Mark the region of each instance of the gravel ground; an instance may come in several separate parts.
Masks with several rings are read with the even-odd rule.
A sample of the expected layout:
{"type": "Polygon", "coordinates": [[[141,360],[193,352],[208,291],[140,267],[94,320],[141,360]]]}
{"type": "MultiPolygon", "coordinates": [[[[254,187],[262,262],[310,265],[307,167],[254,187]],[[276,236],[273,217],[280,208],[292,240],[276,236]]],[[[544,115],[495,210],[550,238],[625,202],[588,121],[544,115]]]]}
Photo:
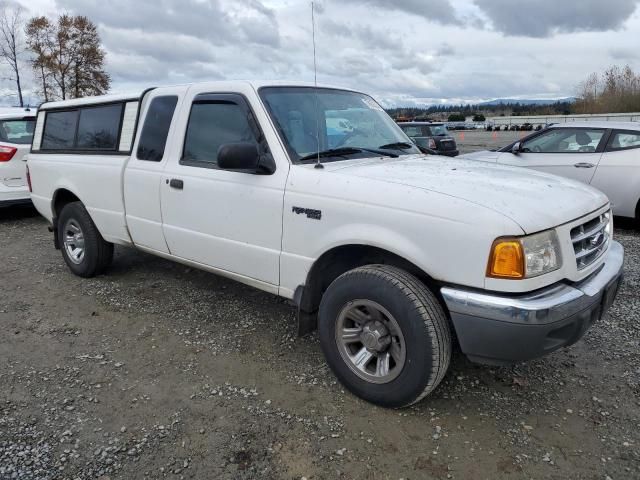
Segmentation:
{"type": "Polygon", "coordinates": [[[477,366],[456,355],[449,373],[435,394],[410,409],[395,411],[374,407],[345,392],[325,366],[316,336],[295,338],[295,310],[281,299],[212,275],[125,248],[117,248],[114,264],[104,276],[86,280],[72,275],[55,249],[43,219],[30,209],[0,211],[0,366],[0,479],[127,479],[150,478],[193,479],[306,479],[536,478],[627,479],[640,477],[640,234],[630,228],[617,228],[616,234],[627,250],[626,279],[612,311],[572,347],[527,364],[501,368],[477,366]]]}

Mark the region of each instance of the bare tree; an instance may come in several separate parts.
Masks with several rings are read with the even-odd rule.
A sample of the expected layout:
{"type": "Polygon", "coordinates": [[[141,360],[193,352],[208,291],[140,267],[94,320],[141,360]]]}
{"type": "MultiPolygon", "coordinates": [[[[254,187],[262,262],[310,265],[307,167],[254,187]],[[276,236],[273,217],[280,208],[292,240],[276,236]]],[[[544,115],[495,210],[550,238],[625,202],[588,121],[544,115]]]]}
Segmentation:
{"type": "Polygon", "coordinates": [[[43,16],[41,17],[35,17],[30,20],[26,27],[27,43],[29,48],[33,54],[31,64],[35,78],[38,79],[39,86],[37,90],[46,103],[52,98],[53,87],[51,83],[51,75],[48,67],[50,62],[49,55],[53,41],[53,26],[47,18],[43,16]]]}
{"type": "Polygon", "coordinates": [[[0,59],[8,65],[14,76],[10,79],[16,82],[17,92],[20,107],[24,107],[20,72],[22,58],[26,51],[23,34],[24,24],[23,14],[25,10],[18,4],[6,2],[0,2],[0,59]]]}
{"type": "Polygon", "coordinates": [[[45,100],[55,98],[66,99],[106,93],[110,86],[110,77],[104,69],[105,52],[101,46],[96,26],[87,17],[62,14],[55,24],[45,17],[35,17],[30,20],[27,29],[28,45],[35,55],[32,65],[34,72],[40,81],[45,100]]]}

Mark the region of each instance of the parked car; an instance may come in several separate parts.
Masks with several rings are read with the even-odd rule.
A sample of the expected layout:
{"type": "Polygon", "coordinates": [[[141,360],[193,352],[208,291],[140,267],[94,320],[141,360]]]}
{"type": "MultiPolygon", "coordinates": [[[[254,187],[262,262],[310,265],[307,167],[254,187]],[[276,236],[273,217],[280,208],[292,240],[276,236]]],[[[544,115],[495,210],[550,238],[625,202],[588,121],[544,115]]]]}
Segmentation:
{"type": "Polygon", "coordinates": [[[300,334],[318,328],[321,347],[333,372],[348,389],[364,399],[390,408],[410,405],[434,391],[448,370],[454,340],[468,357],[477,362],[499,364],[532,359],[576,342],[611,305],[621,278],[624,248],[611,238],[612,219],[607,196],[589,186],[555,176],[498,165],[423,155],[373,98],[355,91],[295,84],[284,85],[232,81],[154,88],[135,96],[111,96],[46,103],[38,111],[36,133],[28,160],[33,203],[51,225],[55,244],[72,273],[86,278],[104,272],[112,260],[114,244],[129,246],[200,269],[223,275],[292,301],[297,305],[300,334]],[[344,119],[328,125],[317,117],[344,119]]]}
{"type": "Polygon", "coordinates": [[[4,207],[19,204],[26,204],[31,203],[29,191],[27,186],[26,171],[24,156],[29,151],[35,126],[35,113],[28,110],[16,108],[14,113],[0,113],[0,207],[4,207]]]}
{"type": "Polygon", "coordinates": [[[459,152],[454,138],[449,135],[446,124],[434,122],[399,122],[399,126],[416,145],[431,149],[441,155],[452,156],[456,156],[459,152]]]}
{"type": "Polygon", "coordinates": [[[557,124],[508,145],[497,151],[483,151],[463,155],[464,158],[494,162],[502,164],[526,167],[574,179],[593,186],[606,194],[611,201],[614,215],[635,218],[640,224],[640,122],[600,122],[590,121],[557,124]]]}

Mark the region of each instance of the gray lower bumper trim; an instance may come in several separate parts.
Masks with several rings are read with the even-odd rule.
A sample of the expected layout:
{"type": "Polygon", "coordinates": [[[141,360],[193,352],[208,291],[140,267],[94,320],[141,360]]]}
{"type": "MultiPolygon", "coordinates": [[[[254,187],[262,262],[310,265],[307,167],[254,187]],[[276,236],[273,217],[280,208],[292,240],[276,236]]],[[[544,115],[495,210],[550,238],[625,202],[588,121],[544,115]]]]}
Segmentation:
{"type": "Polygon", "coordinates": [[[510,296],[506,295],[488,294],[446,287],[441,290],[446,303],[462,350],[470,359],[481,363],[502,364],[527,360],[539,357],[559,348],[570,345],[580,339],[595,321],[601,318],[615,298],[621,280],[624,254],[623,246],[613,241],[606,255],[604,265],[598,272],[579,284],[559,284],[532,294],[510,296]]]}
{"type": "Polygon", "coordinates": [[[621,275],[624,257],[623,246],[613,240],[605,257],[605,264],[597,273],[581,283],[572,285],[566,284],[558,284],[537,292],[521,295],[508,295],[490,294],[467,290],[443,287],[441,292],[450,312],[500,321],[531,325],[552,323],[577,313],[587,308],[610,282],[621,275]]]}

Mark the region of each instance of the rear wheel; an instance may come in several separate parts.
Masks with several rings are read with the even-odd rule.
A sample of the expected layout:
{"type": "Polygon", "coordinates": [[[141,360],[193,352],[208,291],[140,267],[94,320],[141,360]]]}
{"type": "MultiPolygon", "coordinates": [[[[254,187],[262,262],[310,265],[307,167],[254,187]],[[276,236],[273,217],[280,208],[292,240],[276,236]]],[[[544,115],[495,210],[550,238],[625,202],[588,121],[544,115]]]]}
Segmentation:
{"type": "Polygon", "coordinates": [[[64,260],[73,273],[82,277],[92,277],[102,272],[111,263],[113,255],[113,244],[105,241],[97,229],[90,216],[81,202],[72,202],[64,206],[58,218],[58,237],[64,260]]]}
{"type": "Polygon", "coordinates": [[[331,284],[323,296],[319,312],[319,332],[321,344],[329,365],[342,383],[357,396],[376,404],[387,407],[403,407],[417,402],[433,391],[443,378],[449,366],[452,342],[446,315],[432,292],[418,279],[401,269],[385,265],[369,265],[346,272],[331,284]]]}

